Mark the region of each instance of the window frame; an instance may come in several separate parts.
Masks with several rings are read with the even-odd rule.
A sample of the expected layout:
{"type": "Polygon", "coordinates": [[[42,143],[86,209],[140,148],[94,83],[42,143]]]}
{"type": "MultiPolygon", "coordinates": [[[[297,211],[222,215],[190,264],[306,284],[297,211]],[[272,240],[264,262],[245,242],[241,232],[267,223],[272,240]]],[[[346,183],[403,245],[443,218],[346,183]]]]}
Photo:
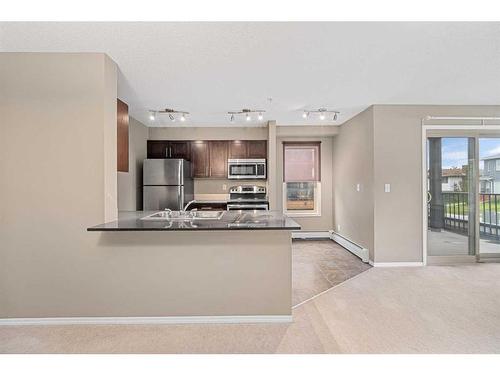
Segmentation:
{"type": "Polygon", "coordinates": [[[283,167],[282,176],[282,209],[283,213],[290,217],[321,217],[321,141],[282,141],[282,163],[283,167]],[[314,181],[287,181],[289,182],[314,182],[314,210],[287,210],[287,182],[285,179],[285,166],[286,162],[285,155],[286,146],[306,146],[317,147],[318,151],[318,180],[314,181]]]}

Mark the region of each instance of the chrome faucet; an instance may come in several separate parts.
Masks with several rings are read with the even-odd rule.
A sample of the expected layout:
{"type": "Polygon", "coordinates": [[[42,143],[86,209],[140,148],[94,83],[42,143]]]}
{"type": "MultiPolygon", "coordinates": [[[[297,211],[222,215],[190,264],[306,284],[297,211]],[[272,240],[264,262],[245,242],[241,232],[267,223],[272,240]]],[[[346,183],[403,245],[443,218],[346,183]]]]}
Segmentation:
{"type": "Polygon", "coordinates": [[[190,201],[184,206],[183,210],[184,212],[187,211],[188,207],[194,203],[196,203],[196,200],[192,200],[190,201]]]}

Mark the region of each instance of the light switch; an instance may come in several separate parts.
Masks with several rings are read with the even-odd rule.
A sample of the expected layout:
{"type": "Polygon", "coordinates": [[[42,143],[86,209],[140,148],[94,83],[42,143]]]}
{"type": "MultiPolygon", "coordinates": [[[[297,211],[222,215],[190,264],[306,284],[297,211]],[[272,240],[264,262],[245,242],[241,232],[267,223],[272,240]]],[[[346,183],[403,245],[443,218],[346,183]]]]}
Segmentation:
{"type": "Polygon", "coordinates": [[[222,184],[222,190],[225,191],[227,190],[227,185],[226,184],[222,184]]]}
{"type": "Polygon", "coordinates": [[[359,182],[356,186],[356,191],[358,191],[359,192],[361,188],[361,184],[360,186],[359,182]]]}
{"type": "Polygon", "coordinates": [[[387,183],[386,183],[384,187],[384,189],[385,193],[389,193],[391,190],[391,185],[387,183]]]}

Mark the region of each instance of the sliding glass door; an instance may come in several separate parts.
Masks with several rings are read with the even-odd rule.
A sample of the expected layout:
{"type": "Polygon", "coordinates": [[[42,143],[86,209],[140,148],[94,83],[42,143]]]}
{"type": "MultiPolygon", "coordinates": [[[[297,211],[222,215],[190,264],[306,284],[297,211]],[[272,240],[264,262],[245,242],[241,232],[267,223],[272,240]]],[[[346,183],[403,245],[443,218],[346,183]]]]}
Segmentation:
{"type": "Polygon", "coordinates": [[[474,256],[476,251],[475,238],[475,139],[468,137],[427,137],[427,202],[428,206],[427,249],[427,255],[439,257],[449,256],[460,257],[474,256]]]}
{"type": "Polygon", "coordinates": [[[479,155],[480,159],[479,166],[480,173],[479,178],[479,201],[478,205],[479,215],[479,240],[477,253],[479,260],[485,260],[500,256],[500,151],[500,138],[496,137],[482,137],[478,139],[479,149],[479,155]]]}
{"type": "Polygon", "coordinates": [[[456,131],[451,132],[441,131],[427,134],[426,172],[427,204],[427,259],[430,264],[445,261],[478,261],[500,260],[500,137],[490,134],[468,131],[461,134],[456,131]]]}

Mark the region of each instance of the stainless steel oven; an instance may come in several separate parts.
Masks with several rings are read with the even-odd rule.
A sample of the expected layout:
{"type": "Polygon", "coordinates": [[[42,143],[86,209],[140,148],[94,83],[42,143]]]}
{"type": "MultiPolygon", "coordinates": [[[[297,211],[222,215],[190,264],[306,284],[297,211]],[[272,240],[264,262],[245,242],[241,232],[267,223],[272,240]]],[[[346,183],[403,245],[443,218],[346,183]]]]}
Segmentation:
{"type": "Polygon", "coordinates": [[[266,179],[266,159],[228,159],[228,179],[266,179]]]}
{"type": "Polygon", "coordinates": [[[266,187],[262,186],[250,185],[243,185],[239,186],[234,186],[230,188],[230,198],[227,203],[227,210],[269,210],[269,205],[266,193],[266,187]]]}

